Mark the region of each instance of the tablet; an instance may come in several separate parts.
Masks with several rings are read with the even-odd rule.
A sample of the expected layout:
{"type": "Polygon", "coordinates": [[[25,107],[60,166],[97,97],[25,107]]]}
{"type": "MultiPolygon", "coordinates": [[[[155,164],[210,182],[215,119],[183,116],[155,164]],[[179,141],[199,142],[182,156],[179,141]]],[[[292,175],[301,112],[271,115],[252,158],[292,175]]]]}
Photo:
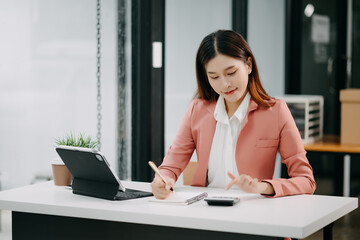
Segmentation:
{"type": "Polygon", "coordinates": [[[111,167],[103,153],[95,149],[79,147],[67,146],[60,145],[55,149],[69,170],[74,178],[85,179],[98,182],[111,183],[118,185],[120,190],[124,192],[126,191],[120,180],[111,167]]]}

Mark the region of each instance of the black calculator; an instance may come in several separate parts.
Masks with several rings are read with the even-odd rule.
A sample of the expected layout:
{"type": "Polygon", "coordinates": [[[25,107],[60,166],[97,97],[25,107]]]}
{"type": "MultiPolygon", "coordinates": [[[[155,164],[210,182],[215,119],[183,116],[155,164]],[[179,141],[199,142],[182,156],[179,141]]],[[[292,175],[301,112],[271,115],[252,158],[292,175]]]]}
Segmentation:
{"type": "Polygon", "coordinates": [[[224,206],[232,206],[240,201],[240,198],[236,197],[232,197],[218,196],[214,196],[212,197],[208,197],[204,198],[204,202],[205,201],[209,204],[207,205],[224,206]]]}

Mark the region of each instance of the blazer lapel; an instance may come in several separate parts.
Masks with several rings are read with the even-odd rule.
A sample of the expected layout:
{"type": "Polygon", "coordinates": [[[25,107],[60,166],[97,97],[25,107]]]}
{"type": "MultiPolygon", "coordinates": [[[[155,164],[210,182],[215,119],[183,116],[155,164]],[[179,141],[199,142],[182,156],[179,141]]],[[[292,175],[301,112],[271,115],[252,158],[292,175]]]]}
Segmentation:
{"type": "MultiPolygon", "coordinates": [[[[240,132],[241,134],[241,130],[244,128],[248,121],[248,117],[251,112],[256,110],[258,108],[258,104],[251,98],[250,101],[248,111],[243,121],[243,122],[240,132]]],[[[240,134],[239,135],[240,137],[240,134]]]]}
{"type": "Polygon", "coordinates": [[[216,105],[216,102],[213,102],[208,105],[207,109],[210,115],[209,116],[207,119],[208,119],[205,125],[206,129],[204,132],[203,139],[204,146],[202,146],[203,148],[203,150],[205,150],[203,155],[205,160],[204,163],[206,162],[206,169],[208,163],[212,142],[216,127],[216,123],[217,123],[214,117],[214,113],[216,105]]]}
{"type": "Polygon", "coordinates": [[[241,135],[244,128],[247,125],[248,121],[248,116],[254,111],[258,108],[258,104],[251,98],[250,101],[248,111],[245,117],[239,134],[236,145],[235,154],[235,160],[238,172],[238,173],[242,172],[238,170],[240,170],[240,166],[241,166],[239,157],[237,153],[238,148],[239,150],[239,146],[241,143],[241,135]]]}
{"type": "Polygon", "coordinates": [[[196,186],[206,186],[206,181],[208,164],[211,146],[216,126],[216,121],[213,115],[215,110],[216,102],[212,102],[206,106],[206,110],[203,113],[208,115],[204,118],[205,122],[201,125],[202,129],[200,130],[201,134],[198,144],[199,144],[197,151],[198,163],[198,169],[196,172],[191,185],[196,186]]]}

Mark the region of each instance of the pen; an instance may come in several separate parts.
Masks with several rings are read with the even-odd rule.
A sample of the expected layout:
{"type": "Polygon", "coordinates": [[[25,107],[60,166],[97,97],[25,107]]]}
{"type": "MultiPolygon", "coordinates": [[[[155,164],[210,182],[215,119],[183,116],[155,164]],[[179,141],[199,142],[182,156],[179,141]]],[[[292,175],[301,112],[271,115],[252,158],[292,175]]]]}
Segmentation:
{"type": "MultiPolygon", "coordinates": [[[[149,161],[148,163],[153,170],[154,170],[156,174],[158,174],[163,181],[166,185],[169,185],[166,180],[159,171],[155,164],[153,163],[155,162],[149,161]]],[[[171,191],[175,191],[174,190],[171,186],[170,189],[171,191]]]]}
{"type": "Polygon", "coordinates": [[[199,201],[202,199],[203,199],[208,196],[208,193],[206,192],[202,193],[201,194],[187,200],[186,203],[189,204],[199,201]]]}

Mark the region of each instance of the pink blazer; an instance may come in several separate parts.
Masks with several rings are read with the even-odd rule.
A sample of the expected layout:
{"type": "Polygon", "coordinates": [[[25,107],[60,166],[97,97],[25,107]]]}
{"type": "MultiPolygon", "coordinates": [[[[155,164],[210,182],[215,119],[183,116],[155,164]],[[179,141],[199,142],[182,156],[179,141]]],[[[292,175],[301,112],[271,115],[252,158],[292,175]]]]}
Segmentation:
{"type": "MultiPolygon", "coordinates": [[[[247,115],[244,120],[237,143],[235,156],[237,168],[239,174],[245,174],[263,181],[269,182],[274,187],[275,193],[274,197],[298,194],[311,194],[315,191],[316,185],[313,175],[312,169],[306,157],[306,155],[300,135],[290,112],[285,102],[281,100],[276,99],[273,107],[265,108],[260,106],[251,98],[247,115]],[[286,164],[288,171],[289,179],[273,179],[276,155],[278,150],[282,159],[282,163],[286,164]]],[[[216,125],[216,121],[213,114],[217,103],[195,98],[191,103],[182,121],[174,141],[170,147],[160,167],[159,168],[162,174],[174,179],[176,181],[187,165],[191,157],[194,150],[196,150],[198,165],[196,172],[191,184],[193,186],[206,186],[208,164],[209,156],[216,125]]]]}

